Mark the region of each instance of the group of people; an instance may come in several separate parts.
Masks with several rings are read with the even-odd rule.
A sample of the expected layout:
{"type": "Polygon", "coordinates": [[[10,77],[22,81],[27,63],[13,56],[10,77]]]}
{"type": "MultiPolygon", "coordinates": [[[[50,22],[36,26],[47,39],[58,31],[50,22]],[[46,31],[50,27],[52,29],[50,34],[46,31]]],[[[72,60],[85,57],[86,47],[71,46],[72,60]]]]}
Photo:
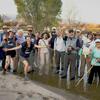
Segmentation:
{"type": "Polygon", "coordinates": [[[35,69],[33,68],[36,67],[39,69],[39,75],[48,75],[50,71],[50,67],[54,73],[55,74],[60,74],[61,78],[67,78],[67,73],[69,66],[70,68],[70,80],[75,80],[76,76],[81,78],[84,74],[85,66],[87,64],[88,71],[91,67],[91,69],[89,73],[88,83],[91,84],[92,84],[93,79],[94,75],[97,76],[99,76],[99,81],[100,79],[100,33],[95,33],[95,35],[94,36],[93,32],[89,32],[85,31],[70,29],[65,32],[63,29],[54,27],[52,27],[51,31],[45,30],[41,33],[39,32],[33,33],[33,27],[30,25],[28,25],[27,28],[27,34],[25,35],[23,30],[22,29],[15,31],[11,29],[8,30],[6,25],[3,28],[3,32],[4,33],[0,34],[0,59],[2,62],[2,68],[3,74],[6,74],[10,66],[11,71],[16,74],[18,67],[20,67],[19,61],[20,62],[22,62],[24,66],[24,70],[25,80],[28,80],[28,72],[35,69]],[[80,74],[77,75],[78,69],[80,66],[80,74]]]}

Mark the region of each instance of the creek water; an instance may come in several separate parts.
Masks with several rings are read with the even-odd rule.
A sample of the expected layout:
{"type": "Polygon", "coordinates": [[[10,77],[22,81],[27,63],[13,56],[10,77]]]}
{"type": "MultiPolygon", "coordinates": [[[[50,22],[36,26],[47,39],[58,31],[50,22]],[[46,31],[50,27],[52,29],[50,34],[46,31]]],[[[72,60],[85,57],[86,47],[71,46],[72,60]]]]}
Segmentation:
{"type": "MultiPolygon", "coordinates": [[[[87,87],[84,87],[84,82],[82,81],[76,88],[75,86],[77,82],[77,80],[73,81],[70,81],[69,84],[67,79],[61,79],[59,76],[59,75],[53,73],[52,70],[51,70],[49,74],[50,75],[44,75],[44,74],[40,76],[38,72],[37,71],[33,72],[32,71],[29,75],[29,78],[32,80],[46,85],[51,86],[55,88],[58,88],[62,90],[66,91],[66,93],[68,92],[73,94],[85,97],[90,100],[100,100],[100,83],[97,87],[96,82],[95,80],[93,84],[94,85],[88,86],[87,84],[87,87]]],[[[22,76],[23,76],[21,69],[19,73],[19,75],[22,76]]]]}

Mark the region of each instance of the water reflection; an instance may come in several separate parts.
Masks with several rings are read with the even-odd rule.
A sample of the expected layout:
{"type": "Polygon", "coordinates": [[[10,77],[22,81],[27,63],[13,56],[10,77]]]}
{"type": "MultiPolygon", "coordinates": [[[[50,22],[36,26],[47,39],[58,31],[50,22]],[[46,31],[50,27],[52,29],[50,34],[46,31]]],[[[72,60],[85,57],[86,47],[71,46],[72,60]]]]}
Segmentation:
{"type": "MultiPolygon", "coordinates": [[[[58,88],[62,89],[63,90],[70,91],[72,93],[85,96],[86,97],[91,99],[89,100],[100,100],[99,97],[100,99],[100,86],[98,83],[96,86],[97,81],[95,81],[93,85],[90,87],[86,88],[86,85],[87,81],[85,80],[84,84],[82,80],[79,85],[76,87],[75,87],[77,79],[76,81],[69,81],[70,77],[66,79],[60,79],[62,78],[58,75],[56,75],[51,71],[49,72],[52,72],[48,74],[50,75],[46,75],[44,74],[40,76],[37,71],[30,73],[29,76],[31,80],[34,80],[40,83],[44,83],[43,84],[58,88]],[[99,87],[96,87],[97,86],[99,87]]],[[[19,74],[22,76],[23,76],[23,74],[19,74]]],[[[70,72],[70,71],[69,71],[69,73],[66,74],[70,74],[70,72]]],[[[86,79],[87,79],[87,77],[83,78],[86,79]]],[[[70,70],[70,69],[70,66],[69,69],[67,70],[70,70]]]]}
{"type": "Polygon", "coordinates": [[[85,66],[84,75],[83,82],[84,92],[86,92],[87,88],[87,82],[88,78],[87,67],[87,63],[85,66]]]}
{"type": "Polygon", "coordinates": [[[67,89],[70,89],[70,65],[69,65],[67,73],[67,89]]]}

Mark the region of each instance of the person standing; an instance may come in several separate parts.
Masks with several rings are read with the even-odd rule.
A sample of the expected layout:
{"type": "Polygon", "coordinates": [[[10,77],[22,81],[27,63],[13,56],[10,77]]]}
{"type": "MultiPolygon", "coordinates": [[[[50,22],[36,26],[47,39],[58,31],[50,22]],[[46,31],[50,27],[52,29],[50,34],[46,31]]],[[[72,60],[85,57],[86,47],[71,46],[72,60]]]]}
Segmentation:
{"type": "Polygon", "coordinates": [[[49,63],[50,59],[48,58],[50,58],[49,51],[49,44],[50,38],[49,33],[45,32],[42,34],[42,39],[39,40],[39,45],[42,46],[46,46],[46,48],[40,48],[39,53],[40,51],[39,55],[40,53],[40,66],[39,71],[40,69],[39,73],[41,76],[44,72],[47,76],[49,73],[49,63]]]}
{"type": "MultiPolygon", "coordinates": [[[[33,49],[30,55],[30,60],[31,58],[30,63],[31,71],[33,71],[36,66],[35,61],[35,49],[33,49]]],[[[27,25],[27,28],[28,34],[31,38],[31,40],[34,44],[35,40],[35,34],[33,32],[33,26],[31,25],[27,25]]]]}
{"type": "Polygon", "coordinates": [[[31,38],[33,43],[35,39],[35,34],[33,32],[33,26],[31,25],[27,25],[28,36],[29,35],[31,38]]]}
{"type": "Polygon", "coordinates": [[[88,82],[90,84],[92,84],[93,78],[93,77],[95,74],[99,76],[99,84],[100,82],[100,39],[98,39],[95,41],[96,45],[95,47],[91,52],[91,65],[93,66],[91,70],[89,75],[88,82]]]}
{"type": "Polygon", "coordinates": [[[52,27],[51,36],[50,43],[49,41],[50,49],[50,64],[52,64],[51,67],[54,67],[54,58],[53,60],[54,56],[54,43],[56,36],[57,38],[57,34],[56,30],[57,32],[56,27],[52,27]]]}
{"type": "Polygon", "coordinates": [[[3,27],[3,32],[4,33],[0,34],[0,43],[1,43],[3,39],[3,35],[8,35],[8,31],[7,33],[8,29],[8,28],[5,24],[3,27]]]}
{"type": "MultiPolygon", "coordinates": [[[[40,55],[39,57],[40,53],[39,55],[39,49],[37,48],[35,48],[35,53],[34,57],[35,55],[34,60],[34,64],[36,68],[39,68],[40,62],[40,55]]],[[[41,39],[40,32],[37,32],[36,31],[35,36],[34,44],[39,45],[39,40],[41,39]]]]}
{"type": "Polygon", "coordinates": [[[2,63],[1,62],[2,68],[3,72],[5,70],[5,66],[6,56],[6,51],[5,53],[4,49],[7,45],[7,36],[5,35],[3,35],[3,38],[1,43],[0,44],[0,59],[2,63]]]}
{"type": "Polygon", "coordinates": [[[4,50],[3,50],[4,47],[2,46],[2,43],[5,41],[3,38],[4,37],[6,38],[6,36],[8,36],[8,32],[7,31],[8,30],[8,27],[6,25],[3,26],[3,32],[0,34],[0,45],[1,45],[1,52],[3,56],[1,57],[2,59],[1,60],[2,61],[2,69],[4,69],[5,68],[5,60],[6,60],[6,56],[4,50]],[[7,35],[5,36],[5,35],[7,35]],[[3,58],[2,57],[3,57],[3,58]]]}
{"type": "Polygon", "coordinates": [[[82,49],[83,45],[82,35],[80,30],[76,30],[75,36],[77,39],[76,47],[77,46],[78,47],[77,52],[77,70],[79,66],[79,62],[81,58],[81,55],[79,55],[80,50],[82,49]]]}
{"type": "Polygon", "coordinates": [[[70,70],[71,73],[70,76],[71,74],[71,80],[75,80],[76,68],[77,52],[77,44],[76,46],[77,42],[77,39],[75,38],[75,34],[73,29],[70,29],[68,35],[67,41],[66,42],[66,46],[65,50],[66,50],[64,62],[65,62],[64,67],[64,72],[62,76],[60,77],[65,78],[67,77],[67,72],[69,65],[70,67],[71,72],[70,70]]]}
{"type": "Polygon", "coordinates": [[[61,69],[61,73],[64,67],[64,63],[65,49],[65,44],[66,46],[65,41],[63,38],[63,34],[61,29],[58,29],[57,32],[57,36],[54,41],[54,46],[55,60],[55,66],[56,64],[54,71],[57,75],[61,69]],[[60,67],[60,65],[61,65],[61,66],[60,67]]]}
{"type": "MultiPolygon", "coordinates": [[[[24,33],[22,29],[18,30],[17,29],[16,37],[17,41],[16,39],[16,46],[18,46],[22,44],[24,41],[25,43],[25,38],[24,33]]],[[[19,60],[20,56],[20,49],[18,49],[17,51],[16,49],[16,53],[15,64],[16,68],[18,68],[20,63],[20,58],[19,60]]]]}
{"type": "MultiPolygon", "coordinates": [[[[10,65],[13,73],[14,71],[14,73],[18,71],[17,70],[15,64],[15,60],[16,52],[17,51],[14,50],[6,52],[6,60],[5,69],[7,70],[10,65]]],[[[13,30],[10,29],[9,31],[9,35],[7,41],[7,48],[11,48],[16,46],[16,38],[14,34],[13,30]]],[[[5,72],[4,71],[4,73],[5,73],[5,72]]]]}
{"type": "Polygon", "coordinates": [[[80,76],[81,78],[84,74],[84,71],[87,64],[87,71],[90,67],[91,65],[90,62],[89,58],[90,60],[89,53],[90,49],[92,49],[91,46],[92,45],[94,44],[94,37],[92,33],[93,32],[88,32],[87,37],[87,43],[83,38],[83,45],[82,49],[81,62],[80,76]]]}

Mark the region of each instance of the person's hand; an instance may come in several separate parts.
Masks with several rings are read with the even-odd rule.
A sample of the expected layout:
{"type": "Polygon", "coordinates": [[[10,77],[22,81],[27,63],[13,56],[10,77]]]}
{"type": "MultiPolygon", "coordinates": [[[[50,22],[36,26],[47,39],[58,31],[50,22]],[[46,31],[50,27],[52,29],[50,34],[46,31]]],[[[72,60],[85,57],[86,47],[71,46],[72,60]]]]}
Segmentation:
{"type": "Polygon", "coordinates": [[[100,58],[97,58],[97,62],[99,62],[100,64],[100,58]]]}
{"type": "Polygon", "coordinates": [[[91,58],[89,57],[87,57],[86,60],[87,63],[90,63],[91,62],[91,58]]]}
{"type": "Polygon", "coordinates": [[[72,51],[72,47],[70,45],[68,48],[68,51],[72,51]]]}
{"type": "Polygon", "coordinates": [[[43,45],[45,46],[40,46],[40,48],[47,48],[47,46],[43,45]]]}
{"type": "Polygon", "coordinates": [[[2,49],[6,52],[9,50],[6,48],[2,49]]]}

